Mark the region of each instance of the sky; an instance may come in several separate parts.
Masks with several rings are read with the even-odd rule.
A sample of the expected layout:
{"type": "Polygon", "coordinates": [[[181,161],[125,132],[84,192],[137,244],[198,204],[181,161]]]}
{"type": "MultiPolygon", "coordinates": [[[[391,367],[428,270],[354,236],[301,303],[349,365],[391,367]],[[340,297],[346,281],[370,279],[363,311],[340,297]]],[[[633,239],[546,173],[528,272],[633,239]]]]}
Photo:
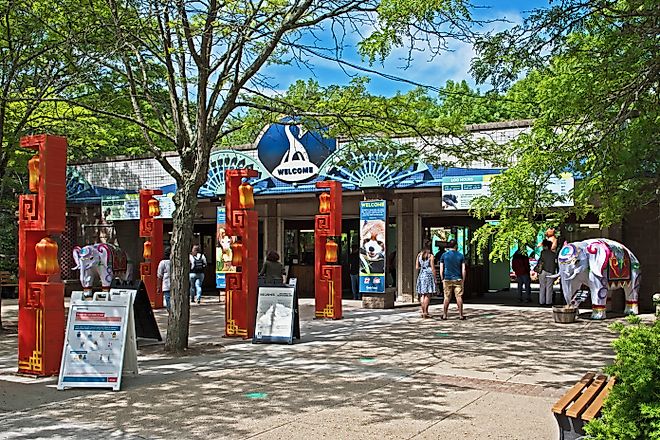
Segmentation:
{"type": "MultiPolygon", "coordinates": [[[[477,85],[469,73],[470,61],[476,55],[470,44],[455,41],[450,44],[449,50],[432,59],[428,50],[415,53],[413,62],[407,69],[404,58],[408,53],[407,48],[395,49],[383,64],[377,63],[371,66],[361,60],[355,49],[357,37],[349,37],[345,42],[344,58],[351,63],[358,64],[385,74],[405,78],[415,83],[438,87],[444,85],[448,79],[457,82],[465,80],[472,86],[484,91],[489,88],[489,84],[477,85]]],[[[319,59],[312,62],[313,66],[312,70],[298,65],[270,66],[265,72],[269,78],[269,82],[277,91],[283,91],[298,79],[315,79],[324,87],[332,84],[346,85],[354,75],[371,77],[371,81],[368,87],[370,93],[387,96],[391,96],[398,91],[406,92],[416,86],[384,78],[376,74],[366,74],[357,70],[340,66],[336,62],[319,59]]],[[[529,11],[536,8],[548,7],[548,0],[513,0],[509,1],[487,0],[473,0],[478,9],[473,10],[473,18],[485,20],[507,20],[489,24],[475,30],[483,32],[489,30],[503,30],[516,24],[520,24],[529,11]]],[[[329,32],[321,38],[325,39],[331,36],[329,32]]]]}

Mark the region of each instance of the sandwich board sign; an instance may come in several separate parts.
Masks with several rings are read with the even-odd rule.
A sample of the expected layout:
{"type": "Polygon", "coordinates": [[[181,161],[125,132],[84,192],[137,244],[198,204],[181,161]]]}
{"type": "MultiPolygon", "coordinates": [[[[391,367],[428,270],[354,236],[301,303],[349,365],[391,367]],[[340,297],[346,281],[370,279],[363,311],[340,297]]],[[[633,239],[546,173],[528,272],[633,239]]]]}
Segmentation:
{"type": "Polygon", "coordinates": [[[128,373],[137,374],[138,370],[137,359],[137,348],[133,309],[135,290],[113,288],[106,292],[98,292],[90,299],[85,299],[82,292],[73,292],[72,294],[58,383],[58,390],[69,388],[110,388],[115,391],[120,390],[122,374],[128,373]]]}
{"type": "Polygon", "coordinates": [[[292,278],[293,283],[288,285],[263,286],[259,287],[257,310],[253,343],[285,343],[292,344],[294,338],[300,339],[300,331],[298,307],[298,301],[296,293],[296,280],[292,278]]]}

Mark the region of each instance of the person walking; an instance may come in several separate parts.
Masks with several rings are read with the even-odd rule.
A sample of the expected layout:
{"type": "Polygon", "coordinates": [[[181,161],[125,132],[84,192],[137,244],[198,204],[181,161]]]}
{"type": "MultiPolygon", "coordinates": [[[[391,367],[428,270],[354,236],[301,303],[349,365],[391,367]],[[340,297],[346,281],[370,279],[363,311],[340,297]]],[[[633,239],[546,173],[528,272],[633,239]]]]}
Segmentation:
{"type": "Polygon", "coordinates": [[[524,287],[528,303],[532,303],[531,292],[531,278],[529,260],[529,258],[519,247],[514,254],[512,260],[512,268],[516,276],[519,296],[519,302],[523,302],[523,285],[524,287]]]}
{"type": "Polygon", "coordinates": [[[273,250],[268,250],[266,257],[259,275],[264,277],[265,284],[270,285],[277,285],[284,284],[284,268],[280,260],[279,254],[273,250]]]}
{"type": "Polygon", "coordinates": [[[168,247],[164,249],[163,259],[159,263],[157,268],[158,288],[158,292],[162,293],[164,297],[165,306],[168,311],[170,310],[170,297],[171,285],[170,281],[171,269],[171,263],[170,259],[171,249],[168,247]]]}
{"type": "Polygon", "coordinates": [[[466,268],[465,259],[462,253],[458,252],[456,239],[450,239],[445,253],[441,256],[440,267],[441,278],[443,282],[444,299],[443,306],[443,314],[441,319],[447,319],[449,304],[453,295],[455,295],[459,313],[459,320],[466,320],[463,311],[463,302],[462,298],[464,287],[464,283],[466,276],[466,268]]]}
{"type": "Polygon", "coordinates": [[[362,296],[359,290],[359,278],[360,262],[359,247],[357,244],[353,244],[348,259],[352,295],[354,300],[361,300],[362,296]]]}
{"type": "Polygon", "coordinates": [[[552,305],[553,301],[553,290],[554,278],[548,278],[556,272],[557,267],[555,254],[552,250],[553,243],[549,240],[543,240],[542,244],[543,248],[539,260],[540,267],[538,267],[537,273],[539,273],[539,282],[540,286],[539,299],[539,305],[552,305]]]}
{"type": "Polygon", "coordinates": [[[431,296],[436,292],[434,258],[430,249],[430,242],[425,242],[424,247],[418,254],[416,260],[416,269],[419,271],[416,286],[416,291],[420,301],[422,318],[429,318],[431,317],[428,310],[430,303],[431,296]]]}
{"type": "Polygon", "coordinates": [[[202,284],[204,280],[204,272],[207,265],[207,261],[204,254],[201,253],[200,245],[195,244],[192,248],[191,253],[189,256],[190,268],[189,280],[190,282],[190,290],[191,302],[201,303],[202,289],[202,284]]]}

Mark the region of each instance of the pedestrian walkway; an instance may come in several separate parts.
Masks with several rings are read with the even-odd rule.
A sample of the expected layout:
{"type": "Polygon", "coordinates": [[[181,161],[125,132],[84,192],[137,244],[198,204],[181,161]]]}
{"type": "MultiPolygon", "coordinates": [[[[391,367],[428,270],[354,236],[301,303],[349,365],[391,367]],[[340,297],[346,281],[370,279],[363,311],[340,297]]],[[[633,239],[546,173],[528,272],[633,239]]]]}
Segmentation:
{"type": "MultiPolygon", "coordinates": [[[[587,371],[598,371],[614,358],[610,342],[614,335],[606,328],[613,320],[602,322],[582,321],[569,325],[554,324],[550,310],[496,305],[469,305],[466,309],[467,321],[459,321],[453,304],[448,321],[420,319],[417,308],[399,308],[392,310],[364,310],[358,301],[344,301],[344,319],[335,321],[313,320],[313,300],[301,300],[302,340],[293,345],[254,345],[247,341],[223,338],[224,308],[214,296],[192,307],[190,349],[186,356],[172,357],[151,341],[140,341],[139,358],[140,376],[124,378],[121,391],[80,390],[56,391],[54,378],[38,379],[16,376],[16,333],[0,334],[0,439],[38,438],[123,439],[141,438],[326,439],[550,439],[558,436],[550,408],[559,395],[587,371]]],[[[2,310],[4,324],[15,325],[16,301],[4,301],[2,310]]],[[[167,317],[164,311],[155,312],[163,333],[167,317]]],[[[439,317],[440,307],[433,305],[430,312],[439,317]]]]}

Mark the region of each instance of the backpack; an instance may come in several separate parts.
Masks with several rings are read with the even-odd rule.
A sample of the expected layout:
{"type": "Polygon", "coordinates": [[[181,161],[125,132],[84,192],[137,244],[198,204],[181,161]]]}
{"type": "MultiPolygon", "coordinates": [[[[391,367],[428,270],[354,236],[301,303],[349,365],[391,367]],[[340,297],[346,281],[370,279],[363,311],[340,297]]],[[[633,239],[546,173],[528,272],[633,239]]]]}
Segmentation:
{"type": "Polygon", "coordinates": [[[203,255],[200,255],[200,257],[193,257],[193,267],[191,270],[192,273],[204,273],[204,270],[206,266],[203,255]]]}

